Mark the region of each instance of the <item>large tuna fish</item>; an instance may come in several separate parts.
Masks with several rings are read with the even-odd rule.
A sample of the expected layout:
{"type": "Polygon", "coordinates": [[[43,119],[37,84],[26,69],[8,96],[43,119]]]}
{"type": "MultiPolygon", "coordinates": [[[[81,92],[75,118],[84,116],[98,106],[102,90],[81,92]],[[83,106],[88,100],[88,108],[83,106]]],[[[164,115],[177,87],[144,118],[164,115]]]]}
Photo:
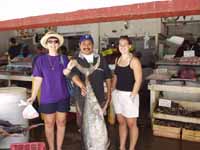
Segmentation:
{"type": "Polygon", "coordinates": [[[95,70],[99,67],[100,62],[100,58],[98,58],[98,60],[95,66],[91,66],[90,68],[84,68],[78,64],[76,62],[76,66],[85,76],[86,80],[85,84],[86,84],[87,93],[85,99],[84,107],[83,112],[82,133],[85,149],[86,150],[107,150],[109,146],[109,142],[107,130],[101,106],[100,106],[96,97],[94,93],[90,83],[88,79],[88,76],[95,70]]]}

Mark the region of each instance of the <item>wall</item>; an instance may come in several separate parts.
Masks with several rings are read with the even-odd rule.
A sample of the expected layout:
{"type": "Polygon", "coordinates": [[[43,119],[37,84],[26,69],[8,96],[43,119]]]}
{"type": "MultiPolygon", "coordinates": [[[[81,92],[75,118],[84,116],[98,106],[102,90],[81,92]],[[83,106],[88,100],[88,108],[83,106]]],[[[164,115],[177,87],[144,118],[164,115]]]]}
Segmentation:
{"type": "MultiPolygon", "coordinates": [[[[21,38],[20,36],[19,38],[19,32],[18,34],[17,30],[12,30],[8,31],[0,32],[0,52],[5,51],[7,51],[9,46],[9,39],[12,37],[17,37],[17,42],[27,42],[27,40],[29,45],[31,43],[33,46],[32,42],[32,38],[22,39],[21,38]]],[[[34,29],[35,34],[36,33],[40,33],[44,32],[44,28],[37,28],[39,29],[34,29]]],[[[33,47],[32,45],[31,48],[33,47]]]]}
{"type": "MultiPolygon", "coordinates": [[[[65,26],[61,26],[57,27],[57,31],[60,33],[64,34],[64,36],[81,35],[86,33],[90,33],[93,36],[95,44],[93,48],[98,49],[100,48],[98,44],[100,40],[105,39],[109,37],[118,37],[121,35],[127,35],[135,37],[139,36],[143,36],[145,33],[149,33],[149,35],[154,35],[161,32],[161,26],[160,19],[144,19],[146,20],[141,20],[123,21],[112,22],[102,23],[87,24],[81,25],[65,26]],[[128,28],[126,30],[125,28],[125,24],[126,24],[128,28]],[[115,30],[117,32],[112,32],[115,30]]],[[[13,36],[17,36],[17,31],[13,30],[11,31],[0,32],[0,51],[3,51],[8,49],[8,39],[13,36]]],[[[35,31],[40,33],[45,29],[36,29],[35,31]]]]}
{"type": "Polygon", "coordinates": [[[99,24],[95,23],[93,24],[87,24],[81,25],[65,26],[60,26],[57,28],[57,32],[61,33],[65,36],[69,36],[82,35],[87,33],[92,35],[93,36],[95,45],[94,46],[95,49],[98,49],[99,38],[98,34],[99,36],[99,24]]]}
{"type": "Polygon", "coordinates": [[[169,36],[174,35],[179,35],[185,37],[185,38],[190,40],[191,38],[191,41],[193,37],[194,39],[199,36],[200,36],[200,21],[198,22],[188,23],[184,23],[186,24],[181,23],[174,25],[168,25],[168,34],[169,36]]]}
{"type": "MultiPolygon", "coordinates": [[[[132,37],[139,37],[144,36],[145,32],[149,34],[149,36],[153,36],[157,34],[158,33],[165,33],[167,32],[165,26],[161,23],[161,19],[159,18],[157,19],[143,19],[139,20],[123,21],[111,22],[101,23],[87,24],[81,25],[65,26],[61,26],[57,27],[57,31],[60,33],[64,34],[64,36],[81,35],[86,33],[90,33],[93,36],[95,44],[95,49],[102,48],[102,45],[98,45],[98,43],[106,42],[106,40],[110,37],[117,37],[117,38],[121,35],[128,35],[132,37]],[[126,26],[127,28],[124,27],[126,26]]],[[[191,33],[196,37],[200,35],[200,31],[199,24],[200,23],[190,24],[189,23],[185,25],[181,24],[177,27],[174,25],[170,26],[169,31],[168,31],[171,35],[175,33],[179,34],[180,33],[191,33]]],[[[8,42],[7,42],[10,37],[17,35],[17,32],[13,30],[14,31],[10,31],[0,32],[0,51],[3,51],[8,48],[8,42]]],[[[197,16],[188,16],[187,15],[186,20],[200,20],[200,15],[197,16]]],[[[42,32],[45,30],[43,29],[37,29],[36,32],[42,32]]],[[[184,20],[182,19],[184,18],[180,17],[180,21],[184,20]]]]}
{"type": "Polygon", "coordinates": [[[179,17],[179,19],[175,21],[171,20],[172,21],[168,20],[167,23],[165,20],[165,28],[164,33],[169,36],[174,35],[179,35],[185,37],[186,39],[190,38],[188,39],[194,38],[194,39],[198,37],[199,35],[200,37],[200,15],[195,15],[197,16],[186,16],[184,19],[183,16],[179,17]]]}
{"type": "Polygon", "coordinates": [[[150,36],[161,32],[161,26],[160,19],[147,19],[143,20],[139,20],[123,21],[115,22],[101,23],[100,28],[101,33],[101,37],[108,35],[110,37],[118,37],[121,35],[128,35],[134,37],[143,36],[146,34],[144,33],[149,33],[150,36]],[[111,32],[114,30],[116,30],[116,32],[111,32]]]}
{"type": "Polygon", "coordinates": [[[95,42],[95,49],[102,48],[98,46],[99,41],[105,40],[109,37],[118,37],[121,35],[128,35],[134,37],[144,36],[145,33],[147,33],[151,36],[161,32],[161,24],[160,19],[144,19],[146,20],[141,20],[123,21],[111,22],[90,24],[80,25],[68,26],[58,27],[57,30],[58,32],[62,33],[66,36],[75,35],[77,34],[78,35],[86,33],[90,33],[93,37],[95,42]],[[124,27],[126,26],[127,28],[124,27]]]}
{"type": "MultiPolygon", "coordinates": [[[[170,36],[177,35],[183,37],[184,37],[184,39],[188,40],[192,43],[194,43],[195,42],[197,37],[200,37],[200,15],[195,15],[197,16],[185,16],[187,17],[180,16],[176,21],[171,18],[170,17],[168,21],[164,20],[164,24],[162,24],[164,30],[163,31],[164,35],[165,35],[168,37],[172,37],[170,36]]],[[[177,50],[178,46],[173,45],[169,44],[169,46],[164,47],[164,51],[162,55],[169,54],[175,54],[176,50],[177,50]]]]}

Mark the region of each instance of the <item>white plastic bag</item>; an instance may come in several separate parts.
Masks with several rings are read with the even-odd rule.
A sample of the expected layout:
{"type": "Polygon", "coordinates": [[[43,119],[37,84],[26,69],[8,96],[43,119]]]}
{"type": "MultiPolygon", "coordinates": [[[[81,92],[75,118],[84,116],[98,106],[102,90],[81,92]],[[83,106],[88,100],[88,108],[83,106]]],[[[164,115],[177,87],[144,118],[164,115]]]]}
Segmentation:
{"type": "Polygon", "coordinates": [[[28,104],[25,108],[22,113],[24,118],[27,119],[33,119],[38,117],[39,115],[37,111],[35,109],[31,104],[28,104]]]}
{"type": "Polygon", "coordinates": [[[24,100],[21,100],[19,106],[26,106],[23,111],[22,113],[23,117],[23,118],[28,119],[33,119],[39,117],[39,114],[32,105],[28,103],[23,101],[24,100]]]}

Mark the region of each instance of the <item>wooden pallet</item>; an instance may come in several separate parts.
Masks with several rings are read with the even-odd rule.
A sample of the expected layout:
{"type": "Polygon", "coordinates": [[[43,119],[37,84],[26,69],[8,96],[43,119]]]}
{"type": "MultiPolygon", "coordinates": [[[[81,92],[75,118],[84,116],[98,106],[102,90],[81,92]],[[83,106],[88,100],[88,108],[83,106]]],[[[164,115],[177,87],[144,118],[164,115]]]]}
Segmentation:
{"type": "Polygon", "coordinates": [[[183,127],[182,132],[182,140],[184,140],[196,142],[200,142],[200,131],[191,130],[185,129],[183,127]]]}
{"type": "Polygon", "coordinates": [[[181,128],[173,127],[158,125],[153,124],[153,135],[163,137],[178,139],[181,139],[181,128]]]}

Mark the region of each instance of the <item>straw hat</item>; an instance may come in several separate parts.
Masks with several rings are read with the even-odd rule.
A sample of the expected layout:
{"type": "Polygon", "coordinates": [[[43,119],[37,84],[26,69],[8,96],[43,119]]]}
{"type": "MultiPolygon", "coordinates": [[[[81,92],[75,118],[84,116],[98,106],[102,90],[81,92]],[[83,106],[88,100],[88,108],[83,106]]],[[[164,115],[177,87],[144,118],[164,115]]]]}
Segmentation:
{"type": "Polygon", "coordinates": [[[53,37],[58,39],[59,41],[59,47],[63,45],[64,41],[64,40],[63,36],[53,31],[51,31],[47,32],[41,39],[40,42],[43,47],[47,49],[48,48],[47,45],[47,41],[49,38],[53,38],[53,37]]]}

